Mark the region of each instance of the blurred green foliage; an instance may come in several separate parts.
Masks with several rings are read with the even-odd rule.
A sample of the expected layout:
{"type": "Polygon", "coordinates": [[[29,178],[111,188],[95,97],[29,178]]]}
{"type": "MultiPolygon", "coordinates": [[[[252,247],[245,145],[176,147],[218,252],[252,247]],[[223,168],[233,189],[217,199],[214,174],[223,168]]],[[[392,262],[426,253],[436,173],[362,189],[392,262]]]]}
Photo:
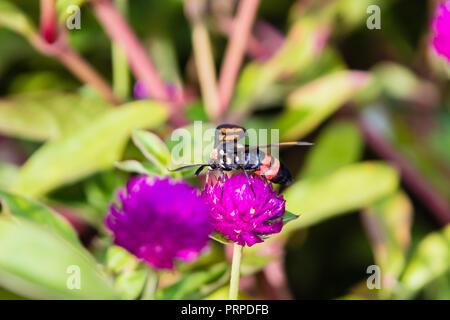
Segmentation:
{"type": "MultiPolygon", "coordinates": [[[[442,65],[427,47],[429,9],[426,1],[387,0],[281,1],[263,0],[257,18],[285,34],[281,46],[266,60],[249,57],[242,67],[227,118],[253,128],[279,129],[281,141],[305,139],[316,144],[310,148],[282,151],[281,156],[296,176],[294,184],[282,190],[289,214],[302,215],[285,226],[282,233],[244,251],[242,274],[258,283],[272,270],[268,267],[274,261],[284,261],[286,284],[295,298],[450,299],[450,229],[435,219],[436,213],[402,178],[397,166],[384,160],[370,142],[360,123],[366,123],[412,167],[444,202],[450,202],[450,108],[449,82],[442,65]],[[382,30],[367,30],[367,8],[372,3],[382,8],[382,30]],[[369,290],[366,285],[367,267],[376,263],[381,269],[381,290],[369,290]]],[[[38,2],[0,0],[0,44],[0,75],[0,298],[139,299],[152,272],[124,250],[111,245],[111,238],[102,225],[103,218],[118,189],[133,173],[184,178],[199,185],[199,180],[192,178],[194,170],[172,173],[166,169],[174,167],[171,155],[179,145],[170,136],[174,128],[165,104],[149,100],[127,101],[116,107],[107,102],[89,87],[83,84],[54,60],[39,53],[29,44],[39,28],[38,2]],[[69,265],[78,265],[83,275],[82,290],[69,290],[66,284],[69,265]]],[[[192,97],[183,112],[190,121],[204,120],[199,136],[216,125],[208,121],[198,87],[190,40],[190,29],[181,0],[161,1],[129,0],[129,20],[165,81],[176,86],[185,86],[192,97]]],[[[229,277],[226,246],[212,241],[210,248],[193,264],[179,264],[177,273],[161,273],[158,299],[225,299],[229,277]]],[[[82,29],[68,32],[69,43],[107,79],[112,78],[110,41],[94,16],[91,6],[80,0],[57,0],[60,21],[64,22],[69,4],[82,5],[82,29]]],[[[219,26],[222,12],[216,12],[226,1],[214,0],[207,13],[207,23],[212,39],[215,64],[220,67],[227,41],[219,26]]],[[[185,141],[180,155],[191,161],[196,156],[208,161],[214,136],[204,141],[185,141]]],[[[271,296],[259,287],[242,294],[241,298],[271,296]]],[[[269,33],[263,33],[261,41],[274,42],[269,33]]],[[[195,126],[190,122],[184,128],[194,135],[195,126]]]]}

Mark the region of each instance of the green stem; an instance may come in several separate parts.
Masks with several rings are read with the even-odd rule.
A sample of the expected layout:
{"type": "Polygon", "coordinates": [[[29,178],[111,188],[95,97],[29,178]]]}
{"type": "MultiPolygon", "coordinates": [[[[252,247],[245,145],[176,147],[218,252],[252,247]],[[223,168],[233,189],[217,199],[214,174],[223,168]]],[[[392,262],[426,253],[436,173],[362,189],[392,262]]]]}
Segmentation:
{"type": "Polygon", "coordinates": [[[242,251],[243,247],[235,243],[233,249],[233,257],[232,262],[231,275],[229,293],[229,300],[237,300],[238,298],[239,285],[240,273],[240,267],[241,263],[242,251]]]}
{"type": "Polygon", "coordinates": [[[205,17],[207,9],[207,2],[204,0],[187,0],[184,2],[185,6],[185,13],[191,23],[192,29],[192,40],[195,63],[198,76],[201,93],[207,115],[211,121],[216,122],[219,120],[220,112],[220,103],[218,93],[216,76],[214,60],[210,38],[205,21],[205,17]]]}
{"type": "MultiPolygon", "coordinates": [[[[125,53],[117,44],[113,43],[112,46],[112,57],[113,79],[113,89],[116,95],[121,99],[125,100],[129,97],[130,83],[130,73],[127,58],[125,53]]],[[[128,0],[114,0],[114,3],[120,12],[126,17],[128,10],[128,0]]]]}
{"type": "Polygon", "coordinates": [[[240,2],[236,16],[233,21],[232,31],[229,40],[221,68],[218,85],[218,92],[221,110],[223,114],[228,108],[232,98],[236,83],[244,56],[245,51],[248,46],[250,36],[253,23],[256,17],[260,0],[242,0],[240,2]]]}
{"type": "Polygon", "coordinates": [[[142,300],[155,300],[157,287],[158,287],[158,275],[156,271],[152,269],[149,268],[148,271],[146,283],[143,292],[141,299],[142,300]]]}
{"type": "MultiPolygon", "coordinates": [[[[146,51],[142,46],[137,37],[123,16],[112,3],[111,1],[97,0],[91,0],[95,14],[110,38],[126,52],[130,66],[136,77],[138,79],[147,85],[150,94],[155,100],[168,101],[168,96],[164,82],[159,75],[154,65],[150,59],[146,51]]],[[[169,105],[170,109],[174,105],[169,105]]]]}
{"type": "Polygon", "coordinates": [[[220,113],[220,106],[217,91],[216,75],[210,40],[205,24],[202,20],[200,20],[193,23],[192,29],[193,49],[195,58],[195,62],[198,74],[201,91],[205,106],[205,110],[210,120],[217,121],[220,113]]]}

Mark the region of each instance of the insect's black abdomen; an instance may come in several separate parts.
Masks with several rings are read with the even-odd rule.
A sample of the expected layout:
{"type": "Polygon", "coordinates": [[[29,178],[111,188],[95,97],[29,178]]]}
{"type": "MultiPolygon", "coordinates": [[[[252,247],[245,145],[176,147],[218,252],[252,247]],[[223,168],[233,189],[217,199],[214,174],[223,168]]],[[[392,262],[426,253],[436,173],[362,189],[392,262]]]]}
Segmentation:
{"type": "Polygon", "coordinates": [[[288,185],[292,183],[293,181],[293,179],[289,171],[285,165],[281,163],[280,164],[280,168],[275,176],[271,180],[271,182],[276,183],[282,185],[288,185]]]}

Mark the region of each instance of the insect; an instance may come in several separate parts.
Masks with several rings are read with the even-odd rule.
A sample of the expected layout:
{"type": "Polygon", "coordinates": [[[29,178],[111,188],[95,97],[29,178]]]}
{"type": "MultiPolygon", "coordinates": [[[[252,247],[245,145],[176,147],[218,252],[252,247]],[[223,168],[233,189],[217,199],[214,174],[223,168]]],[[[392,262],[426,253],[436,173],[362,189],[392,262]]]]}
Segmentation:
{"type": "Polygon", "coordinates": [[[203,170],[207,168],[211,171],[219,171],[223,181],[224,175],[224,171],[231,171],[236,170],[243,171],[246,176],[250,186],[254,192],[248,173],[259,175],[268,181],[278,184],[285,185],[289,185],[293,180],[288,168],[276,158],[262,151],[261,149],[267,149],[272,147],[285,146],[293,146],[312,145],[311,143],[305,142],[287,142],[274,144],[251,146],[237,143],[248,134],[246,129],[240,126],[229,124],[221,124],[215,130],[215,134],[214,147],[210,155],[210,160],[206,163],[193,164],[180,167],[169,171],[177,171],[194,167],[198,167],[195,173],[196,176],[200,175],[203,170]]]}

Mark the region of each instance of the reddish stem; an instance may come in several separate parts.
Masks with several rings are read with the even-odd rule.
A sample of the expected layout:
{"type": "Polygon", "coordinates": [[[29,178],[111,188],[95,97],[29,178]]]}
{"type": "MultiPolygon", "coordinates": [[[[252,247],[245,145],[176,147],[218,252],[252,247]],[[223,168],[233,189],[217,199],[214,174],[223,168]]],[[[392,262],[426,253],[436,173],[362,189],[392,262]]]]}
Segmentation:
{"type": "Polygon", "coordinates": [[[40,0],[40,32],[43,39],[48,43],[54,43],[58,36],[58,25],[56,9],[55,0],[40,0]]]}
{"type": "MultiPolygon", "coordinates": [[[[267,48],[251,33],[249,36],[247,47],[246,49],[247,53],[251,58],[263,61],[267,60],[271,56],[272,52],[267,48]]],[[[220,17],[218,21],[218,25],[222,33],[229,37],[232,35],[233,25],[233,19],[226,17],[220,17]]]]}
{"type": "Polygon", "coordinates": [[[118,45],[123,49],[126,54],[132,70],[136,77],[146,85],[152,98],[162,101],[168,101],[169,99],[165,85],[149,57],[136,36],[122,15],[109,0],[91,0],[96,15],[105,30],[113,40],[118,45]]]}
{"type": "Polygon", "coordinates": [[[41,0],[40,3],[40,34],[36,34],[29,39],[30,43],[39,51],[45,55],[55,57],[83,82],[88,84],[98,91],[103,97],[112,103],[117,104],[120,102],[114,94],[108,83],[79,55],[68,45],[67,36],[59,26],[57,19],[56,5],[55,0],[41,0]]]}
{"type": "Polygon", "coordinates": [[[225,53],[225,57],[221,69],[218,89],[221,108],[222,112],[225,112],[229,105],[231,100],[238,75],[250,35],[252,26],[255,19],[260,0],[242,0],[239,6],[237,14],[233,24],[233,30],[225,53]]]}
{"type": "Polygon", "coordinates": [[[440,196],[434,189],[399,152],[394,149],[391,144],[384,139],[368,121],[360,117],[359,120],[359,124],[369,146],[381,157],[387,160],[392,161],[395,166],[400,170],[403,180],[413,193],[422,200],[422,201],[434,214],[439,222],[444,225],[450,223],[450,206],[446,200],[440,197],[440,196]]]}
{"type": "Polygon", "coordinates": [[[65,65],[68,69],[72,71],[75,75],[86,83],[97,89],[106,99],[114,104],[120,104],[120,100],[116,97],[112,89],[108,83],[95,71],[89,63],[85,60],[76,52],[67,46],[61,53],[58,57],[61,63],[65,65]]]}
{"type": "Polygon", "coordinates": [[[114,104],[119,104],[120,100],[115,95],[112,89],[106,81],[92,67],[92,66],[70,47],[68,46],[66,36],[64,33],[60,33],[58,37],[54,43],[48,43],[41,38],[38,34],[29,40],[37,50],[46,55],[54,57],[67,67],[67,68],[83,82],[90,85],[95,89],[107,100],[114,104]]]}

